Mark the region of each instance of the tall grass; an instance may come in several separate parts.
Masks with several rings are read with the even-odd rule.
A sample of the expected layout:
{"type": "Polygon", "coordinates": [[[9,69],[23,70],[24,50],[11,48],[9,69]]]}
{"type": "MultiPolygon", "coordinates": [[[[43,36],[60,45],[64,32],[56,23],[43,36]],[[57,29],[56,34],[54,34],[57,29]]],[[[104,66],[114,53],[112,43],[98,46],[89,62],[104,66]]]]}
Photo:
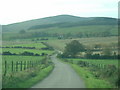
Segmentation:
{"type": "Polygon", "coordinates": [[[29,70],[28,70],[14,74],[15,75],[11,74],[11,75],[4,78],[3,79],[3,88],[30,88],[31,87],[38,82],[42,80],[47,76],[48,76],[51,71],[52,71],[54,66],[52,65],[49,66],[43,69],[41,69],[41,66],[39,66],[33,69],[29,70]]]}
{"type": "Polygon", "coordinates": [[[86,68],[80,67],[74,64],[72,64],[72,66],[74,69],[83,79],[84,80],[87,87],[88,88],[113,88],[113,86],[110,86],[112,85],[108,82],[104,80],[93,77],[95,76],[86,68]]]}

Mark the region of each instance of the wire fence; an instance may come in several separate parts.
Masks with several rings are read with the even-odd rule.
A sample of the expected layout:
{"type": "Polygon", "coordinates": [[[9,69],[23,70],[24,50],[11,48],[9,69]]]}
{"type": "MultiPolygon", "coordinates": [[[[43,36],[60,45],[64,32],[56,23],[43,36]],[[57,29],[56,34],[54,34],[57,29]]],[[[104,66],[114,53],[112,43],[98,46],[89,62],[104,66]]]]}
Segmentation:
{"type": "MultiPolygon", "coordinates": [[[[82,67],[90,67],[98,69],[103,69],[103,70],[107,69],[118,70],[118,67],[116,65],[112,64],[102,64],[96,63],[96,64],[91,62],[83,61],[78,61],[76,64],[82,67]]],[[[63,61],[68,62],[73,64],[74,62],[74,60],[68,60],[66,59],[63,61]]]]}
{"type": "Polygon", "coordinates": [[[5,76],[10,73],[16,73],[20,71],[25,71],[23,70],[31,69],[35,67],[44,63],[45,63],[46,60],[44,59],[42,60],[31,60],[27,61],[29,60],[24,61],[20,60],[22,61],[13,61],[15,60],[11,61],[3,61],[2,70],[3,74],[2,72],[3,76],[5,76]]]}

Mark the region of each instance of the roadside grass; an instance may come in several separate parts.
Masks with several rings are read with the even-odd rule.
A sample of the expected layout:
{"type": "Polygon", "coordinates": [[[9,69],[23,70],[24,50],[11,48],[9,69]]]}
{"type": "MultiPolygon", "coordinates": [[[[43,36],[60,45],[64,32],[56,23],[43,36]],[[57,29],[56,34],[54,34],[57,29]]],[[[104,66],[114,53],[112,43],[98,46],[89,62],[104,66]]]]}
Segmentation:
{"type": "Polygon", "coordinates": [[[104,80],[95,78],[91,72],[86,68],[80,67],[74,64],[71,64],[73,68],[79,75],[80,76],[82,77],[85,82],[85,83],[88,89],[89,88],[112,88],[114,87],[110,85],[109,82],[108,82],[104,80]]]}
{"type": "Polygon", "coordinates": [[[29,88],[37,83],[41,81],[51,73],[54,67],[55,66],[48,66],[48,67],[44,69],[39,72],[38,72],[36,77],[31,78],[28,80],[19,84],[19,87],[25,88],[29,88]]]}
{"type": "Polygon", "coordinates": [[[48,76],[51,71],[53,70],[54,66],[52,65],[49,66],[43,69],[41,69],[41,66],[39,66],[31,70],[26,71],[18,73],[15,74],[13,78],[11,74],[10,77],[11,75],[11,78],[7,77],[3,78],[3,83],[4,81],[3,86],[3,88],[30,88],[31,87],[38,82],[42,80],[47,76],[48,76]]]}
{"type": "Polygon", "coordinates": [[[111,64],[116,66],[117,68],[118,66],[119,61],[118,60],[110,59],[76,59],[72,58],[74,59],[66,59],[69,61],[73,60],[71,61],[73,61],[73,63],[77,64],[78,61],[83,61],[93,64],[97,65],[97,64],[110,65],[111,64]]]}
{"type": "Polygon", "coordinates": [[[118,82],[118,73],[116,70],[115,72],[110,69],[109,68],[109,72],[108,69],[98,69],[94,67],[80,67],[77,62],[79,61],[83,61],[96,65],[98,64],[109,65],[111,64],[112,66],[112,64],[116,66],[118,69],[118,60],[94,60],[84,59],[86,60],[82,59],[60,59],[61,62],[71,65],[71,66],[78,74],[85,82],[86,87],[89,88],[117,88],[116,83],[117,80],[118,82]],[[114,72],[112,73],[110,75],[110,72],[114,72]]]}

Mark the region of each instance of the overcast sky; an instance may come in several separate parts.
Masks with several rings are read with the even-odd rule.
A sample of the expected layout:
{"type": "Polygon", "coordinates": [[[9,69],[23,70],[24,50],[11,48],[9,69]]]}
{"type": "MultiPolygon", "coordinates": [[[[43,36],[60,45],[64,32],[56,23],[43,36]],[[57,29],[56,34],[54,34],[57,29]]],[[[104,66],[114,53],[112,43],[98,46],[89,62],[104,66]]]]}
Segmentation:
{"type": "Polygon", "coordinates": [[[65,14],[73,15],[83,17],[113,17],[117,18],[118,16],[118,1],[120,0],[0,0],[0,12],[1,10],[0,17],[0,24],[9,24],[24,21],[28,20],[41,18],[50,16],[54,16],[58,15],[65,14]]]}

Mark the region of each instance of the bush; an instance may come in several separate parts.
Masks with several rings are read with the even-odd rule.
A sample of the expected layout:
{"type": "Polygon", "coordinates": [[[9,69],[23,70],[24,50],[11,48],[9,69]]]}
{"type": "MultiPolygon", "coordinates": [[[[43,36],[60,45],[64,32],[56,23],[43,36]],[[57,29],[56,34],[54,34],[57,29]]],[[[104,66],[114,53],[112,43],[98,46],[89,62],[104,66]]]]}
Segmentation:
{"type": "Polygon", "coordinates": [[[8,52],[3,52],[2,55],[16,55],[15,53],[13,54],[11,52],[7,51],[8,52]]]}
{"type": "Polygon", "coordinates": [[[35,56],[41,56],[39,54],[35,54],[35,56]]]}
{"type": "Polygon", "coordinates": [[[34,53],[25,51],[26,52],[21,53],[21,55],[30,56],[34,56],[34,53]]]}

